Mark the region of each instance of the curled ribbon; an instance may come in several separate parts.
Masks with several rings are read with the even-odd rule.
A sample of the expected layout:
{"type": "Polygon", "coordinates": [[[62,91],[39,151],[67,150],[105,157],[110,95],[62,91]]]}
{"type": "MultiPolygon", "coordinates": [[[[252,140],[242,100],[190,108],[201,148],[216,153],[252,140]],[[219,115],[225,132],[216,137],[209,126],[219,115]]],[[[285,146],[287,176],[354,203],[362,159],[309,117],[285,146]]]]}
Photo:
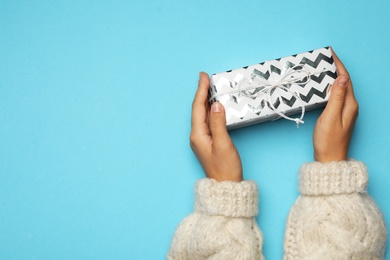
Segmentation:
{"type": "MultiPolygon", "coordinates": [[[[296,84],[307,84],[310,80],[311,73],[304,64],[299,64],[289,68],[277,81],[267,79],[255,70],[249,79],[245,78],[239,81],[233,90],[224,92],[216,93],[209,98],[210,101],[219,96],[238,93],[239,95],[251,98],[255,98],[266,93],[267,100],[272,110],[280,116],[288,120],[296,122],[297,126],[304,123],[303,119],[305,112],[305,107],[303,101],[298,93],[290,90],[291,85],[296,84]],[[289,117],[274,107],[272,100],[272,93],[279,89],[280,89],[290,93],[300,102],[301,112],[301,116],[298,118],[293,118],[289,117]]],[[[280,94],[278,98],[281,105],[283,102],[280,94]]],[[[321,73],[325,70],[317,71],[313,74],[321,73]]],[[[272,73],[270,73],[270,78],[272,79],[272,73]]]]}

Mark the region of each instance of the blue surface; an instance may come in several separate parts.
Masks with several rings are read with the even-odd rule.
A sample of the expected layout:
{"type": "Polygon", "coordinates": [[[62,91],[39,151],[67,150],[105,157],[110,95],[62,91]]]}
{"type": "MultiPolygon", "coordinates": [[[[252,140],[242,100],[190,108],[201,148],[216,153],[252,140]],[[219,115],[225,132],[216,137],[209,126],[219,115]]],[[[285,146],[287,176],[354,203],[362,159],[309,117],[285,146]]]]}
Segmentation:
{"type": "MultiPolygon", "coordinates": [[[[330,45],[335,49],[351,73],[360,107],[360,112],[350,153],[351,157],[364,161],[369,166],[370,180],[369,192],[383,211],[386,221],[390,224],[390,174],[390,138],[388,65],[390,58],[389,1],[357,1],[346,3],[334,0],[324,1],[19,1],[1,0],[0,5],[0,259],[164,259],[174,231],[179,222],[193,210],[193,183],[204,175],[188,145],[189,141],[191,104],[197,85],[198,71],[213,73],[330,45]]],[[[297,129],[293,123],[281,120],[232,131],[231,135],[241,155],[246,178],[256,180],[260,187],[260,213],[258,220],[264,235],[264,252],[267,259],[281,259],[286,216],[297,195],[297,172],[301,164],[312,159],[311,135],[316,120],[321,110],[307,113],[304,125],[297,129]]]]}

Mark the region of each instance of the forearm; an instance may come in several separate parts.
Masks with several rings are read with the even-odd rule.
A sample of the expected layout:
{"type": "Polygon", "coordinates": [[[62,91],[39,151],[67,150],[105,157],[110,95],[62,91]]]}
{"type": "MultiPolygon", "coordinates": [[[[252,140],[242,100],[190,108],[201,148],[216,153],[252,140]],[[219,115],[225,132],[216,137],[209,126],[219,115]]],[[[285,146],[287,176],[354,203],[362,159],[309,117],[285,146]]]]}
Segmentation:
{"type": "Polygon", "coordinates": [[[236,182],[218,182],[212,179],[203,179],[197,182],[195,189],[195,212],[183,220],[176,231],[167,258],[172,259],[257,259],[263,259],[261,250],[262,242],[262,236],[254,218],[257,214],[258,210],[258,193],[256,184],[250,181],[236,182]]]}
{"type": "Polygon", "coordinates": [[[383,259],[386,237],[386,229],[382,215],[374,202],[366,192],[368,177],[365,165],[357,161],[344,161],[328,163],[312,163],[304,165],[300,172],[300,196],[292,208],[288,218],[285,237],[285,259],[383,259]]]}

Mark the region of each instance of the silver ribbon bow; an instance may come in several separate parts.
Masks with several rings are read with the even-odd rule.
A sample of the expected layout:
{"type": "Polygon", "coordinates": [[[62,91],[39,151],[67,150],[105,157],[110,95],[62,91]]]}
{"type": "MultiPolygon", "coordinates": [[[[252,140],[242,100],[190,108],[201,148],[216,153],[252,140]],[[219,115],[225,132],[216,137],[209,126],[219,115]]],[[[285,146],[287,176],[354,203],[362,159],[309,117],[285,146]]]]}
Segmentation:
{"type": "MultiPolygon", "coordinates": [[[[298,92],[294,92],[290,89],[293,84],[307,84],[310,80],[310,72],[304,64],[299,64],[289,68],[282,74],[278,80],[274,80],[271,70],[268,70],[266,74],[262,74],[255,69],[250,78],[244,78],[238,82],[235,88],[230,91],[216,93],[210,97],[210,101],[219,96],[238,93],[239,96],[254,98],[265,94],[270,107],[276,114],[288,120],[296,122],[297,126],[304,123],[303,119],[305,112],[305,106],[298,92]],[[283,90],[292,94],[300,102],[301,112],[301,116],[298,118],[292,118],[287,116],[280,110],[274,107],[274,103],[272,99],[272,94],[279,90],[283,90]],[[269,76],[268,80],[263,76],[268,74],[269,76]]],[[[282,96],[278,95],[279,103],[283,104],[282,96]]]]}

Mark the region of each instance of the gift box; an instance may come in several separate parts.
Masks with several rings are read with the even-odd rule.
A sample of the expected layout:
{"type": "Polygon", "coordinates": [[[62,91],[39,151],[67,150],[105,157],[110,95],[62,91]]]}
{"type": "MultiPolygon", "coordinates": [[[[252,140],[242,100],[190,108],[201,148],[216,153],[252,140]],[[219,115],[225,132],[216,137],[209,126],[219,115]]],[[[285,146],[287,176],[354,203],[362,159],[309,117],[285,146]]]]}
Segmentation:
{"type": "Polygon", "coordinates": [[[337,76],[336,68],[330,47],[326,47],[307,52],[285,57],[211,75],[210,80],[209,100],[211,104],[216,101],[221,103],[225,108],[228,130],[277,119],[282,117],[286,119],[291,120],[299,124],[303,123],[303,118],[305,111],[320,107],[325,105],[329,96],[328,90],[333,83],[337,76]],[[301,115],[296,117],[289,117],[295,114],[301,115]]]}

